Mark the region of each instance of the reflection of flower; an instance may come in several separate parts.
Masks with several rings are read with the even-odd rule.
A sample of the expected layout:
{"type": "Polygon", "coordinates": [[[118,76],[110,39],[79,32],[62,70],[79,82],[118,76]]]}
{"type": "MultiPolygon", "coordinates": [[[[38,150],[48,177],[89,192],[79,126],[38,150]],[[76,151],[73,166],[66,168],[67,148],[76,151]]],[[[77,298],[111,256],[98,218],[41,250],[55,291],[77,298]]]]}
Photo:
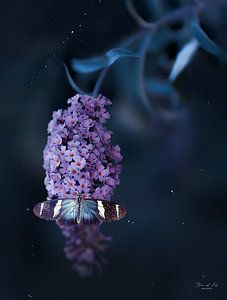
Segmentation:
{"type": "MultiPolygon", "coordinates": [[[[64,110],[59,110],[53,113],[53,119],[49,122],[48,129],[48,141],[44,151],[44,167],[46,171],[45,183],[48,193],[48,198],[66,198],[75,197],[80,193],[86,197],[109,200],[112,195],[115,188],[119,183],[119,177],[121,170],[120,162],[122,158],[119,146],[110,146],[111,133],[103,125],[110,116],[104,107],[111,104],[110,100],[102,96],[96,98],[85,95],[78,94],[68,100],[69,107],[64,110]]],[[[69,239],[66,246],[66,255],[72,260],[74,260],[74,268],[79,272],[85,274],[86,262],[90,261],[88,270],[92,269],[92,264],[101,264],[96,261],[97,253],[100,249],[104,250],[104,243],[110,239],[103,236],[97,226],[86,227],[75,225],[75,228],[66,228],[62,231],[69,239]],[[79,245],[74,241],[87,239],[83,246],[79,245]]]]}

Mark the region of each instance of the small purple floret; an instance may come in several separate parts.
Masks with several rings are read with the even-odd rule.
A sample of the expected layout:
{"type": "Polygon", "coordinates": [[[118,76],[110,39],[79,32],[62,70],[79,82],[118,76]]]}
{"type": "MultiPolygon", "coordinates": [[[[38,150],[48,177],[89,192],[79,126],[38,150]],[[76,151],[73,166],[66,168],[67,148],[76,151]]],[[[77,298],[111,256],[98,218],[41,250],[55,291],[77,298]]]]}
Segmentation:
{"type": "MultiPolygon", "coordinates": [[[[119,146],[112,146],[110,142],[112,132],[107,129],[104,124],[110,117],[109,113],[105,108],[106,105],[110,105],[112,101],[101,95],[96,98],[90,96],[78,94],[68,100],[69,107],[64,110],[59,110],[53,113],[53,118],[48,125],[48,139],[47,144],[44,150],[44,167],[46,171],[45,183],[48,194],[48,198],[75,198],[78,194],[82,194],[87,198],[110,200],[114,190],[119,183],[119,177],[121,170],[120,162],[122,159],[119,146]]],[[[67,257],[74,261],[74,268],[82,275],[89,273],[93,269],[93,265],[102,266],[97,260],[98,252],[105,250],[104,244],[111,239],[105,237],[100,231],[99,227],[95,226],[82,226],[75,225],[75,228],[65,228],[63,231],[68,238],[65,249],[67,257]],[[86,243],[77,243],[76,241],[83,240],[86,238],[86,243]]]]}

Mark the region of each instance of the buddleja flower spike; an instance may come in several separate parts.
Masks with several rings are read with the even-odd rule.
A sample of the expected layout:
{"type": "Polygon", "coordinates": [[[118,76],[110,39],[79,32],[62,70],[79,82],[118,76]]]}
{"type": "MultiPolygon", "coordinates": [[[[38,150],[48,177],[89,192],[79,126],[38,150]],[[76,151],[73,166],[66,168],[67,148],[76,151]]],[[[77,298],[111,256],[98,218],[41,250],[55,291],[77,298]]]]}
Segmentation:
{"type": "Polygon", "coordinates": [[[65,250],[66,257],[73,262],[73,268],[82,276],[91,275],[95,266],[100,272],[105,261],[102,255],[112,238],[102,233],[99,225],[104,222],[121,220],[126,214],[126,210],[122,205],[109,201],[119,181],[119,176],[121,172],[120,162],[122,158],[120,151],[120,147],[111,145],[111,133],[103,124],[111,117],[105,107],[111,104],[110,100],[103,96],[98,95],[101,85],[109,67],[116,61],[125,57],[139,57],[136,53],[124,49],[116,48],[107,52],[101,60],[101,66],[99,59],[94,70],[94,60],[74,61],[74,66],[79,67],[79,71],[85,72],[89,71],[102,70],[93,91],[93,96],[85,94],[76,84],[70,76],[68,68],[64,65],[69,82],[77,94],[68,100],[68,109],[55,111],[53,117],[48,126],[48,140],[44,152],[44,167],[46,171],[45,183],[48,194],[47,201],[36,204],[33,211],[36,216],[46,220],[55,220],[67,239],[65,250]]]}
{"type": "Polygon", "coordinates": [[[121,205],[108,201],[110,198],[115,187],[119,182],[119,177],[120,167],[118,163],[122,159],[119,146],[111,147],[110,142],[111,133],[102,124],[110,117],[104,106],[111,102],[104,97],[100,96],[97,98],[78,94],[72,98],[67,102],[71,105],[67,110],[54,112],[53,118],[48,127],[49,136],[47,145],[44,151],[44,166],[47,172],[45,182],[47,189],[49,198],[47,201],[36,204],[33,210],[35,215],[43,219],[50,220],[56,220],[58,225],[62,227],[72,226],[78,224],[100,224],[105,221],[115,221],[120,219],[125,216],[126,212],[125,208],[121,205]]]}
{"type": "Polygon", "coordinates": [[[36,204],[33,210],[35,215],[46,220],[55,220],[68,240],[65,247],[66,257],[73,261],[73,267],[80,275],[85,276],[90,275],[95,267],[101,271],[102,266],[105,261],[102,255],[112,238],[101,233],[99,225],[103,222],[120,220],[126,213],[125,208],[121,205],[109,201],[112,195],[114,190],[119,183],[119,177],[121,170],[120,162],[122,159],[119,146],[112,146],[110,142],[112,133],[103,125],[110,116],[104,106],[112,104],[110,100],[102,96],[95,97],[79,94],[77,94],[68,100],[69,107],[64,110],[59,110],[53,113],[53,119],[49,122],[48,129],[48,139],[47,144],[44,150],[44,167],[46,171],[45,183],[48,194],[47,201],[36,204]]]}

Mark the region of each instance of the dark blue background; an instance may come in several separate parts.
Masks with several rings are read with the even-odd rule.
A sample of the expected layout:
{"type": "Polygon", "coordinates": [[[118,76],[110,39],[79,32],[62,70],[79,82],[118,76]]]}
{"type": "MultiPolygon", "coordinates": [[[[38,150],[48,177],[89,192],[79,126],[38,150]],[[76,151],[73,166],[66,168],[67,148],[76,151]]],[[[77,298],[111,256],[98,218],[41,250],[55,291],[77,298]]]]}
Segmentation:
{"type": "MultiPolygon", "coordinates": [[[[120,298],[137,299],[219,299],[227,299],[227,104],[226,82],[227,64],[200,50],[178,84],[187,97],[184,112],[171,121],[164,121],[154,125],[141,115],[132,122],[123,122],[120,91],[116,90],[114,80],[105,82],[102,92],[113,100],[111,120],[108,125],[114,132],[114,142],[120,144],[124,157],[121,184],[116,191],[113,199],[125,204],[128,210],[128,216],[119,223],[103,225],[104,232],[112,235],[114,241],[107,252],[108,263],[102,275],[96,274],[91,278],[82,279],[70,269],[70,264],[63,254],[64,238],[56,225],[43,222],[33,216],[31,209],[35,202],[45,200],[46,194],[43,182],[42,151],[46,142],[46,129],[53,110],[65,107],[67,98],[73,95],[62,68],[62,62],[69,63],[72,57],[87,57],[104,51],[138,28],[127,13],[122,1],[113,0],[53,1],[22,1],[1,1],[1,107],[0,111],[1,137],[1,258],[0,299],[5,300],[35,299],[39,300],[54,299],[116,299],[120,298]],[[197,281],[205,283],[216,282],[220,285],[209,292],[194,287],[197,281]]],[[[226,47],[226,11],[224,7],[215,20],[218,43],[226,47]]],[[[137,113],[137,108],[129,103],[126,107],[127,114],[137,113]]],[[[210,34],[215,36],[211,25],[210,34]]],[[[172,5],[177,5],[177,1],[171,1],[172,5]]]]}

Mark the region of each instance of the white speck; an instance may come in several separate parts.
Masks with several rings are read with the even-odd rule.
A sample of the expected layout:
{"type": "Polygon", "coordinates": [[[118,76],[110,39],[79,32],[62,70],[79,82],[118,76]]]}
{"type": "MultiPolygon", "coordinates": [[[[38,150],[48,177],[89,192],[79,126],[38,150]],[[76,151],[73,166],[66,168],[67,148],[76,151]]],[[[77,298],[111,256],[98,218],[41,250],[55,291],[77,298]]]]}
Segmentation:
{"type": "Polygon", "coordinates": [[[172,188],[170,191],[173,196],[174,194],[174,190],[172,188]]]}
{"type": "Polygon", "coordinates": [[[65,41],[63,39],[62,43],[65,44],[65,41]]]}
{"type": "Polygon", "coordinates": [[[28,294],[28,298],[32,298],[32,295],[30,294],[28,294]]]}
{"type": "Polygon", "coordinates": [[[27,208],[25,209],[28,211],[31,209],[27,208]]]}
{"type": "Polygon", "coordinates": [[[47,68],[47,65],[44,65],[44,68],[47,68]]]}
{"type": "Polygon", "coordinates": [[[184,222],[180,223],[183,225],[186,223],[184,222]]]}
{"type": "Polygon", "coordinates": [[[79,27],[82,27],[82,24],[79,24],[79,27]]]}
{"type": "Polygon", "coordinates": [[[129,220],[126,222],[133,224],[134,224],[134,221],[129,220]]]}
{"type": "Polygon", "coordinates": [[[71,33],[72,34],[75,32],[72,30],[71,33]]]}
{"type": "Polygon", "coordinates": [[[88,14],[86,12],[82,15],[86,16],[88,14]]]}

